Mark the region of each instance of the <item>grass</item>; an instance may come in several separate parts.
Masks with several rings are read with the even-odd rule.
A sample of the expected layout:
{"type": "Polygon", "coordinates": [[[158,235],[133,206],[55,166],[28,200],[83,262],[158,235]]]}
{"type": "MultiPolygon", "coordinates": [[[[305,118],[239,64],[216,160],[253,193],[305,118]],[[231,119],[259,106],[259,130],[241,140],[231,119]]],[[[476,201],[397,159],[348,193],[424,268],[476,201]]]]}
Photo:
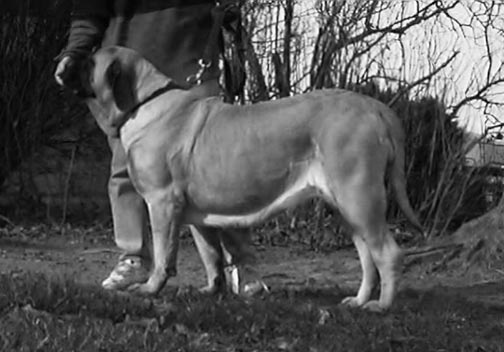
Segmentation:
{"type": "Polygon", "coordinates": [[[175,289],[167,288],[157,300],[105,292],[96,287],[79,286],[69,279],[45,276],[41,274],[23,274],[17,276],[0,274],[0,351],[7,351],[263,351],[480,351],[504,351],[504,309],[470,303],[459,297],[434,290],[423,292],[409,290],[402,292],[393,310],[384,316],[342,307],[338,303],[343,296],[337,291],[305,289],[275,291],[268,295],[247,301],[236,297],[206,297],[191,291],[176,295],[175,289]]]}

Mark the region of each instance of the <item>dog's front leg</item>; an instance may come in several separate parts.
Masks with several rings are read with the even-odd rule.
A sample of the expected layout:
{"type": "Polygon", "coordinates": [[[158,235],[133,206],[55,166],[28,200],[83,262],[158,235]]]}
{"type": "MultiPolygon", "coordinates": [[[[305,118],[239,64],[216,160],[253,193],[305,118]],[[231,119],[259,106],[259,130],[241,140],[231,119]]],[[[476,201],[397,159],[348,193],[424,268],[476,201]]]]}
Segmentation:
{"type": "Polygon", "coordinates": [[[176,276],[177,255],[179,243],[179,231],[183,209],[185,204],[182,192],[172,186],[167,190],[152,192],[146,198],[152,230],[153,246],[153,267],[147,283],[134,285],[129,289],[141,294],[156,294],[162,289],[169,277],[176,276]]]}

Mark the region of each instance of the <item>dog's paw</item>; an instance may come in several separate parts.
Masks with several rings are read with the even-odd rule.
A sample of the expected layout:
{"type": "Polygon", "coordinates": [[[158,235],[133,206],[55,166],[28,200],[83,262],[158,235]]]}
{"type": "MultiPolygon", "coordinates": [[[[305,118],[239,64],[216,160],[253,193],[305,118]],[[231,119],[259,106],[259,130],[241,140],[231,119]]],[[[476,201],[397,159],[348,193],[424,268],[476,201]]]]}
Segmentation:
{"type": "Polygon", "coordinates": [[[362,306],[363,309],[374,313],[385,313],[388,309],[388,307],[384,307],[378,300],[371,300],[362,306]]]}
{"type": "Polygon", "coordinates": [[[217,285],[207,285],[198,289],[198,292],[203,295],[213,295],[219,292],[220,291],[224,291],[217,285]]]}
{"type": "Polygon", "coordinates": [[[341,301],[342,306],[343,305],[352,308],[357,308],[362,306],[363,304],[364,303],[360,301],[357,296],[350,296],[345,298],[341,301]]]}
{"type": "Polygon", "coordinates": [[[137,283],[129,286],[127,290],[132,293],[139,295],[145,296],[149,296],[156,295],[160,290],[160,288],[155,285],[149,284],[149,282],[145,283],[137,283]]]}

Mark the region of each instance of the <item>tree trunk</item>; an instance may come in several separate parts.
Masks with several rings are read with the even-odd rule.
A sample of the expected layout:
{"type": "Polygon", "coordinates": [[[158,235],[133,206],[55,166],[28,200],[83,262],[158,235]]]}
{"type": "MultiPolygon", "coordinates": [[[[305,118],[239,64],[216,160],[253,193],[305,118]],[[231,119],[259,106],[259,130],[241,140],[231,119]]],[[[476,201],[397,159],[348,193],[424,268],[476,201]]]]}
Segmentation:
{"type": "Polygon", "coordinates": [[[249,69],[250,99],[252,103],[260,101],[265,101],[269,99],[268,90],[263,72],[262,66],[258,58],[256,53],[250,36],[244,28],[243,35],[243,39],[246,50],[246,57],[249,65],[249,69]]]}
{"type": "Polygon", "coordinates": [[[280,97],[286,97],[290,95],[291,81],[291,48],[292,30],[294,10],[294,0],[286,0],[285,9],[285,24],[283,44],[283,60],[281,73],[283,76],[281,81],[283,84],[279,92],[280,97]]]}

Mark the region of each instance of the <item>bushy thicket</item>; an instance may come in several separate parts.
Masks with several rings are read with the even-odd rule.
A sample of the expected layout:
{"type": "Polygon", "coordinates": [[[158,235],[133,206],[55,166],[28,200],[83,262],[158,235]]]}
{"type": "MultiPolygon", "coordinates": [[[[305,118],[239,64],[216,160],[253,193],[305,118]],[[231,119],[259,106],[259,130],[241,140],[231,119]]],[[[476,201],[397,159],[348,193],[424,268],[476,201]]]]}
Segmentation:
{"type": "MultiPolygon", "coordinates": [[[[405,168],[408,196],[422,223],[428,236],[446,235],[450,233],[464,222],[481,215],[489,209],[485,198],[488,172],[484,169],[477,170],[466,167],[465,158],[467,141],[464,132],[448,114],[441,100],[431,97],[416,100],[403,96],[398,98],[398,91],[390,90],[380,90],[375,84],[353,85],[347,88],[373,97],[391,106],[401,120],[406,133],[405,154],[405,168]]],[[[324,248],[344,245],[349,243],[349,239],[346,235],[346,229],[339,216],[326,207],[322,206],[317,200],[273,222],[268,230],[274,229],[283,235],[312,245],[316,248],[324,248]],[[334,237],[334,233],[343,235],[334,237]]],[[[407,230],[409,225],[397,205],[393,194],[389,194],[388,218],[407,239],[411,238],[407,230]]]]}
{"type": "MultiPolygon", "coordinates": [[[[397,98],[398,91],[388,90],[381,91],[373,85],[368,85],[354,88],[365,94],[372,96],[385,103],[390,105],[402,121],[406,136],[405,150],[406,158],[405,162],[408,193],[411,203],[420,215],[422,222],[430,234],[442,233],[448,230],[452,230],[466,220],[480,215],[487,210],[483,190],[487,174],[483,171],[477,171],[466,166],[465,156],[467,152],[467,137],[464,132],[447,112],[446,108],[440,100],[434,97],[425,97],[418,99],[412,99],[404,95],[397,98]]],[[[398,214],[394,202],[390,202],[389,215],[398,214]]]]}
{"type": "Polygon", "coordinates": [[[2,3],[0,7],[0,61],[2,68],[0,75],[0,186],[10,173],[18,167],[21,162],[31,155],[42,145],[49,145],[54,142],[51,137],[73,123],[81,117],[83,111],[71,96],[57,87],[53,77],[55,58],[64,45],[69,21],[69,1],[46,1],[36,2],[22,1],[2,3]]]}

